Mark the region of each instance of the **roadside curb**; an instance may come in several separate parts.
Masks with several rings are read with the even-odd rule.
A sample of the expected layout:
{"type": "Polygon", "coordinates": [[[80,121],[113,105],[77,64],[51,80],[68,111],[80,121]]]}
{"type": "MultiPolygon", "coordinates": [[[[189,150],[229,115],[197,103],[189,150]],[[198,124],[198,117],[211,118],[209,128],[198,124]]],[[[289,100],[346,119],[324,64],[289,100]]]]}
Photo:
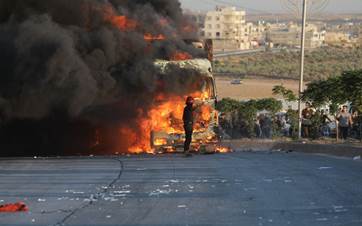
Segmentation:
{"type": "Polygon", "coordinates": [[[274,151],[295,152],[299,152],[313,154],[324,154],[337,156],[348,157],[355,157],[362,156],[362,145],[348,144],[320,144],[303,142],[285,141],[285,142],[269,140],[230,140],[228,141],[223,141],[223,145],[228,146],[235,151],[274,151]]]}

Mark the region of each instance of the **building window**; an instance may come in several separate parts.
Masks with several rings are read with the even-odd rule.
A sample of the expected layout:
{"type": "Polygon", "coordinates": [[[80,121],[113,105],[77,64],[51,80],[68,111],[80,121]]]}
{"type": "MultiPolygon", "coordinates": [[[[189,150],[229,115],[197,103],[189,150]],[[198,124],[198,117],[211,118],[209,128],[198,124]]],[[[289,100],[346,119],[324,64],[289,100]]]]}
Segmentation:
{"type": "Polygon", "coordinates": [[[218,15],[216,18],[217,21],[220,21],[220,17],[218,15]]]}
{"type": "Polygon", "coordinates": [[[216,37],[220,37],[220,32],[216,32],[216,37]]]}
{"type": "Polygon", "coordinates": [[[212,35],[209,31],[207,34],[208,37],[211,37],[212,35]]]}
{"type": "Polygon", "coordinates": [[[211,29],[212,29],[212,25],[210,24],[208,24],[208,28],[211,29]]]}
{"type": "Polygon", "coordinates": [[[213,17],[209,16],[208,15],[207,20],[212,20],[212,18],[213,17]]]}
{"type": "Polygon", "coordinates": [[[216,27],[219,28],[221,27],[220,24],[217,24],[216,27]]]}

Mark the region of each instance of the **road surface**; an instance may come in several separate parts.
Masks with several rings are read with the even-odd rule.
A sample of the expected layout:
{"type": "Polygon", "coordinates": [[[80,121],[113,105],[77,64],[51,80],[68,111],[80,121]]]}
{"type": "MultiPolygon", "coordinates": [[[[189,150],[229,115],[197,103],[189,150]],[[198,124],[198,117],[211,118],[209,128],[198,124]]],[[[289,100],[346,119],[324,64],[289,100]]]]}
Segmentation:
{"type": "Polygon", "coordinates": [[[356,226],[362,225],[362,161],[347,159],[298,153],[244,152],[235,152],[229,154],[207,155],[198,155],[191,158],[186,158],[180,155],[104,157],[45,158],[19,159],[0,159],[0,204],[19,201],[24,201],[30,210],[24,213],[0,213],[0,225],[9,226],[32,225],[89,225],[112,226],[116,225],[139,226],[172,226],[243,225],[248,226],[275,225],[312,226],[316,225],[331,226],[335,225],[356,226]]]}

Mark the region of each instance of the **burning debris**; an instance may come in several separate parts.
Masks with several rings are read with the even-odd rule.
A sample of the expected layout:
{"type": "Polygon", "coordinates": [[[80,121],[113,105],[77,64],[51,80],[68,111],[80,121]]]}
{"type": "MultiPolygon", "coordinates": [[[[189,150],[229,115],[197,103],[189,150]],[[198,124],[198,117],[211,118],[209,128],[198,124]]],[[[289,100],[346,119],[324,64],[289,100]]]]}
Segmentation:
{"type": "MultiPolygon", "coordinates": [[[[129,152],[135,153],[154,152],[155,146],[170,146],[170,136],[178,136],[178,142],[182,139],[181,113],[185,96],[192,95],[200,101],[199,113],[200,117],[196,130],[200,132],[211,131],[210,122],[215,123],[217,116],[210,102],[214,101],[215,93],[208,77],[196,67],[181,67],[177,64],[160,63],[159,59],[183,62],[198,58],[205,58],[205,52],[184,41],[197,39],[196,26],[184,15],[177,0],[134,0],[130,1],[114,0],[13,0],[15,1],[0,1],[0,67],[2,71],[0,78],[0,145],[13,153],[2,153],[3,155],[68,154],[91,151],[101,154],[129,152]],[[166,133],[167,137],[157,136],[161,133],[166,133]]],[[[209,139],[214,140],[216,134],[210,134],[209,139]]],[[[211,67],[206,69],[211,73],[211,67]]]]}

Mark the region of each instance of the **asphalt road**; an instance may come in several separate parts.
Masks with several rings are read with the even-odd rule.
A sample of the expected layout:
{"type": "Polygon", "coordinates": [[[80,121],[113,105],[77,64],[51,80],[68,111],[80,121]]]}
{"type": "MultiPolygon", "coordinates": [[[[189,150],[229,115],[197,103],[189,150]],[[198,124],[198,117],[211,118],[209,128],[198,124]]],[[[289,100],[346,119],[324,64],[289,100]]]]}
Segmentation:
{"type": "Polygon", "coordinates": [[[0,204],[19,201],[24,201],[30,208],[30,212],[20,213],[0,213],[0,225],[12,226],[29,225],[85,225],[172,226],[241,225],[250,226],[257,225],[330,226],[339,225],[358,226],[362,225],[362,161],[347,159],[298,153],[236,152],[231,154],[201,155],[186,159],[180,155],[144,156],[69,158],[5,159],[0,159],[0,204]]]}

